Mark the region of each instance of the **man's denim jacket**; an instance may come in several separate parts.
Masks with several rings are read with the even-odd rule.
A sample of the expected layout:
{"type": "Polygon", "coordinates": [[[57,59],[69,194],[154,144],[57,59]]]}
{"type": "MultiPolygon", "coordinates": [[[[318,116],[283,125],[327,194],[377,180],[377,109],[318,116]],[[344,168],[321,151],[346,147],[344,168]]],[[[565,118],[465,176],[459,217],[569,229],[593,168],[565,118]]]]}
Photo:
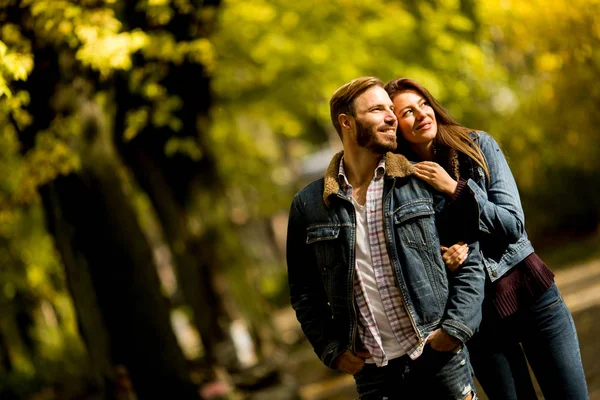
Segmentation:
{"type": "MultiPolygon", "coordinates": [[[[386,169],[383,198],[385,235],[389,254],[398,286],[411,321],[421,344],[430,332],[440,327],[464,343],[470,338],[480,322],[485,278],[478,243],[470,243],[469,255],[462,268],[455,272],[447,272],[440,250],[440,237],[448,236],[442,243],[450,245],[463,238],[453,237],[452,232],[460,232],[469,220],[458,212],[445,212],[445,200],[426,183],[414,176],[412,165],[404,156],[390,153],[385,156],[386,169]]],[[[297,194],[292,203],[289,219],[287,243],[287,257],[291,302],[303,330],[317,354],[326,366],[334,369],[336,357],[347,349],[356,350],[358,314],[353,291],[355,257],[356,219],[353,205],[340,189],[337,174],[342,152],[334,157],[323,178],[310,184],[297,194]]],[[[477,220],[473,211],[472,225],[474,232],[477,220]]]]}
{"type": "Polygon", "coordinates": [[[467,186],[476,203],[479,216],[479,239],[484,258],[484,264],[490,281],[494,282],[530,254],[534,252],[534,248],[528,239],[524,225],[524,215],[517,186],[506,159],[498,144],[491,136],[484,132],[473,132],[472,137],[482,150],[486,160],[490,176],[489,183],[482,168],[471,165],[468,174],[467,186]]]}

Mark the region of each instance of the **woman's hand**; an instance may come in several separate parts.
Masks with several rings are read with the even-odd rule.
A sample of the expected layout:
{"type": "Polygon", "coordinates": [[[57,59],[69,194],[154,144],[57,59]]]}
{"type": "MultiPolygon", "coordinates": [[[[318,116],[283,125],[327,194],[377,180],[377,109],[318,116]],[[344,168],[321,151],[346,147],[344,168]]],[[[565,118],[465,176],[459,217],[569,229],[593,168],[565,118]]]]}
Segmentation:
{"type": "Polygon", "coordinates": [[[450,247],[441,246],[442,256],[444,262],[449,270],[453,272],[459,269],[462,264],[466,259],[468,255],[468,245],[461,241],[455,244],[450,247]]]}
{"type": "Polygon", "coordinates": [[[429,184],[438,191],[450,196],[454,195],[458,183],[437,163],[428,161],[423,161],[414,165],[415,171],[415,175],[429,184]]]}

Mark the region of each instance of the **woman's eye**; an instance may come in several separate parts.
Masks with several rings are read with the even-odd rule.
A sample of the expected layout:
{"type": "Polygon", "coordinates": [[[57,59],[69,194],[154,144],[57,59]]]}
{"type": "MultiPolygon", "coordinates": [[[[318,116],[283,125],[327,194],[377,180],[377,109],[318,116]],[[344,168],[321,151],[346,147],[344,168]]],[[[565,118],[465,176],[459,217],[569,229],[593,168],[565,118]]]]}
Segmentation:
{"type": "Polygon", "coordinates": [[[403,115],[405,116],[410,114],[408,113],[412,113],[412,110],[408,110],[406,111],[405,111],[403,115]]]}

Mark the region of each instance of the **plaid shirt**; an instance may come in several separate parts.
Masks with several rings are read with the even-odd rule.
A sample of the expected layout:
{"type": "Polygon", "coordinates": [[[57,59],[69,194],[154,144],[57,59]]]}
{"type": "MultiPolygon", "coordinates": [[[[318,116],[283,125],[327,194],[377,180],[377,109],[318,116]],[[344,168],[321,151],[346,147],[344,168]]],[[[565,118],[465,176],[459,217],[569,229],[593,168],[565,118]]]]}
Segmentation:
{"type": "MultiPolygon", "coordinates": [[[[366,201],[367,231],[372,259],[372,265],[375,275],[377,286],[381,296],[383,308],[391,326],[395,337],[404,354],[408,354],[414,360],[422,353],[423,345],[419,345],[417,335],[407,312],[399,289],[395,283],[395,276],[387,249],[383,219],[383,193],[385,169],[385,163],[382,157],[374,173],[374,177],[367,190],[366,201]]],[[[368,298],[360,271],[355,265],[355,272],[354,287],[355,299],[359,309],[359,316],[358,333],[362,342],[371,355],[373,360],[378,367],[385,366],[389,361],[384,351],[381,336],[368,298]]],[[[343,156],[339,168],[338,179],[342,190],[347,197],[352,197],[352,188],[345,174],[343,156]]]]}

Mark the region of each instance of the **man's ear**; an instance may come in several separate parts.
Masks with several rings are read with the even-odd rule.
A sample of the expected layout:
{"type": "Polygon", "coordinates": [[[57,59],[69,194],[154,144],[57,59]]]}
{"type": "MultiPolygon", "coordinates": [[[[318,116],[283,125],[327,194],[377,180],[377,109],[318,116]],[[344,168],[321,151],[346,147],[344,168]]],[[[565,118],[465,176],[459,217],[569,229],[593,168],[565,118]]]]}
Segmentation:
{"type": "Polygon", "coordinates": [[[347,129],[352,127],[354,122],[352,117],[350,115],[341,113],[343,114],[338,114],[338,121],[341,127],[347,129]]]}

